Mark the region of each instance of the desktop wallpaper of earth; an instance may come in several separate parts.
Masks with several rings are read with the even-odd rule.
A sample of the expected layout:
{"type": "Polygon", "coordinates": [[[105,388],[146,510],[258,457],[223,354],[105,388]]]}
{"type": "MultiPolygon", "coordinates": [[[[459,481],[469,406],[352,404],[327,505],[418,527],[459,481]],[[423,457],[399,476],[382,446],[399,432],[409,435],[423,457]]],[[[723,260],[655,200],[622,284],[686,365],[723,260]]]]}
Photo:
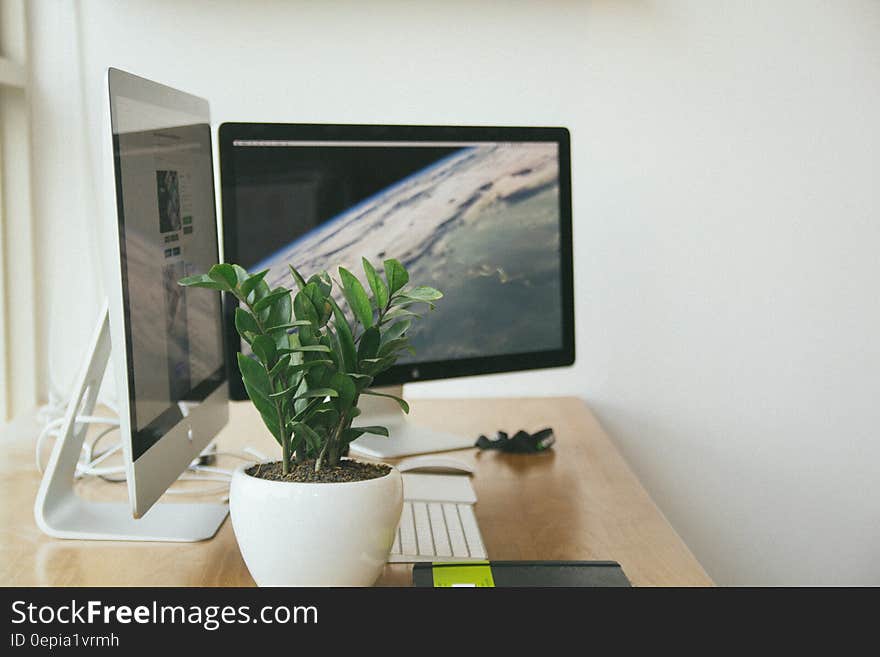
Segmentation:
{"type": "MultiPolygon", "coordinates": [[[[406,355],[400,362],[423,362],[552,350],[562,347],[562,325],[558,146],[554,143],[481,143],[438,151],[436,160],[387,182],[364,198],[354,197],[350,205],[331,216],[322,216],[321,197],[352,197],[345,168],[334,162],[334,149],[324,149],[319,162],[295,164],[299,147],[267,148],[278,165],[273,175],[262,172],[241,186],[237,199],[239,242],[247,240],[247,231],[270,233],[272,248],[265,243],[241,262],[253,272],[268,268],[269,286],[293,285],[287,266],[291,262],[306,276],[326,268],[338,280],[336,268],[343,264],[365,281],[360,263],[363,255],[380,268],[383,258],[397,258],[408,268],[411,282],[439,288],[445,295],[435,310],[414,324],[409,334],[417,355],[406,355]]],[[[380,180],[384,162],[391,162],[402,147],[360,147],[359,171],[375,170],[380,180]]]]}

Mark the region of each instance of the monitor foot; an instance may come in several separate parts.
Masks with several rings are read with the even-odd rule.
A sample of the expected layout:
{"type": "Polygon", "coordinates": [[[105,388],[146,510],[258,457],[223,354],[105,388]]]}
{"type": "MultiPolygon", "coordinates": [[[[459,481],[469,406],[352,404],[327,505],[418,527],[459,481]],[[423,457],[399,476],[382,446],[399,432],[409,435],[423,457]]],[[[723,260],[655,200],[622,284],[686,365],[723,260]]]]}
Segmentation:
{"type": "MultiPolygon", "coordinates": [[[[418,454],[455,450],[473,447],[476,439],[469,437],[419,426],[408,420],[395,401],[380,397],[362,395],[358,403],[362,413],[353,426],[378,425],[388,427],[389,437],[365,434],[350,444],[351,455],[378,459],[399,457],[418,454]]],[[[402,397],[402,385],[378,389],[384,393],[402,397]]]]}
{"type": "Polygon", "coordinates": [[[37,494],[34,509],[35,522],[43,532],[53,537],[71,539],[192,542],[209,538],[216,533],[228,513],[226,504],[176,503],[156,505],[139,519],[134,518],[131,504],[87,501],[79,497],[74,490],[76,470],[88,425],[76,422],[77,415],[91,415],[111,352],[108,308],[104,304],[84,367],[76,383],[75,392],[67,408],[61,432],[53,448],[37,494]]]}
{"type": "Polygon", "coordinates": [[[208,539],[215,535],[228,514],[228,507],[224,504],[188,503],[171,503],[154,505],[143,517],[136,519],[132,516],[130,504],[124,503],[106,503],[85,501],[75,496],[63,507],[57,507],[49,513],[37,513],[37,522],[43,532],[56,538],[90,540],[193,542],[208,539]]]}
{"type": "Polygon", "coordinates": [[[381,424],[389,429],[389,436],[365,435],[350,444],[350,455],[381,459],[386,458],[393,458],[411,455],[462,449],[474,447],[474,440],[468,437],[421,427],[407,421],[387,422],[376,421],[376,424],[381,424]]]}

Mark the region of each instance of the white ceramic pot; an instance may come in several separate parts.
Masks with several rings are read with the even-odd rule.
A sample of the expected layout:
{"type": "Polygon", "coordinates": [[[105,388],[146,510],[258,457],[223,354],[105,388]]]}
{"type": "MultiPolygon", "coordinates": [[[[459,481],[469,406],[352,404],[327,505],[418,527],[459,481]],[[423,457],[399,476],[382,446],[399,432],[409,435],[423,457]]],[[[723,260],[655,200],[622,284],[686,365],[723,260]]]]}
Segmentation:
{"type": "Polygon", "coordinates": [[[402,510],[403,487],[400,473],[395,469],[382,477],[364,481],[336,483],[300,483],[271,481],[250,476],[244,471],[252,465],[244,465],[233,473],[230,490],[230,512],[235,536],[247,567],[258,586],[370,586],[379,577],[387,560],[402,510]]]}

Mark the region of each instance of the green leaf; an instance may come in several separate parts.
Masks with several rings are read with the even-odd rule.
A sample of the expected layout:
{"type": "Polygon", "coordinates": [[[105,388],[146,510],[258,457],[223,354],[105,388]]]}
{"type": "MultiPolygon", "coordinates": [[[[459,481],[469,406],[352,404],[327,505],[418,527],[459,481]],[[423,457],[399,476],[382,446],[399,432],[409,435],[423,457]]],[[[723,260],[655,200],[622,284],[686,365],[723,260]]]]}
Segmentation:
{"type": "Polygon", "coordinates": [[[304,288],[294,296],[293,309],[297,320],[309,321],[317,330],[320,324],[317,310],[304,288]]]}
{"type": "Polygon", "coordinates": [[[306,345],[294,346],[277,350],[280,354],[307,352],[319,352],[328,353],[332,350],[325,345],[320,344],[316,345],[306,345]]]}
{"type": "Polygon", "coordinates": [[[347,320],[342,310],[331,296],[331,302],[333,307],[334,321],[337,336],[339,340],[341,354],[344,364],[343,369],[348,372],[355,372],[357,369],[357,356],[353,336],[347,320]]]}
{"type": "Polygon", "coordinates": [[[296,321],[269,327],[265,329],[265,333],[268,333],[280,330],[286,330],[302,326],[309,326],[312,324],[307,320],[296,320],[296,321]]]}
{"type": "Polygon", "coordinates": [[[259,392],[260,395],[267,398],[271,391],[271,387],[267,372],[263,366],[256,360],[242,353],[237,353],[237,359],[242,376],[250,382],[255,391],[259,392]]]}
{"type": "Polygon", "coordinates": [[[236,307],[234,314],[235,326],[239,334],[245,339],[245,332],[254,333],[258,333],[260,332],[256,321],[251,313],[241,307],[236,307]]]}
{"type": "MultiPolygon", "coordinates": [[[[337,370],[343,369],[339,361],[340,355],[340,348],[337,337],[332,330],[327,330],[324,335],[320,338],[320,343],[330,348],[329,357],[333,362],[333,367],[337,370]]],[[[318,378],[323,376],[323,370],[317,370],[311,377],[310,385],[322,385],[318,382],[318,378]]],[[[319,381],[323,381],[322,377],[319,381]]]]}
{"type": "Polygon", "coordinates": [[[411,326],[411,320],[402,320],[404,321],[397,322],[391,325],[382,332],[382,344],[386,343],[401,337],[408,331],[411,326]]]}
{"type": "MultiPolygon", "coordinates": [[[[294,399],[298,400],[303,399],[315,399],[313,398],[323,399],[326,397],[337,397],[338,395],[337,391],[331,388],[316,388],[314,389],[310,389],[298,394],[294,394],[294,399]]],[[[274,398],[284,397],[296,392],[298,384],[289,387],[285,390],[270,394],[269,397],[274,398]]]]}
{"type": "Polygon", "coordinates": [[[237,264],[232,264],[233,269],[236,274],[236,286],[240,286],[249,276],[248,272],[244,268],[237,264]]]}
{"type": "Polygon", "coordinates": [[[299,399],[294,402],[298,406],[296,414],[292,419],[294,421],[304,421],[308,419],[313,411],[321,406],[323,402],[321,398],[315,398],[313,399],[299,399]]]}
{"type": "Polygon", "coordinates": [[[273,290],[267,295],[258,300],[253,305],[254,312],[260,312],[268,308],[283,298],[289,298],[290,291],[280,287],[273,290]]]}
{"type": "Polygon", "coordinates": [[[384,309],[388,302],[389,296],[388,287],[378,274],[372,264],[364,257],[362,260],[363,267],[370,287],[373,293],[373,298],[378,309],[384,309]]]}
{"type": "Polygon", "coordinates": [[[222,263],[212,266],[208,273],[208,277],[212,280],[223,286],[224,291],[230,291],[237,287],[238,279],[234,267],[229,264],[222,263]]]}
{"type": "Polygon", "coordinates": [[[301,291],[312,303],[315,310],[317,320],[316,325],[319,328],[324,326],[329,319],[332,311],[326,296],[322,294],[319,283],[311,279],[301,291]]]}
{"type": "Polygon", "coordinates": [[[320,293],[321,297],[326,298],[331,294],[332,288],[332,281],[329,275],[325,270],[317,274],[313,274],[308,280],[308,283],[313,283],[320,293]]]}
{"type": "Polygon", "coordinates": [[[339,421],[339,414],[331,402],[320,402],[312,411],[308,420],[315,425],[322,425],[328,427],[334,426],[339,421]]]}
{"type": "Polygon", "coordinates": [[[382,325],[388,324],[400,319],[409,317],[410,318],[418,318],[422,316],[417,313],[401,307],[397,307],[384,315],[382,321],[382,325]]]}
{"type": "Polygon", "coordinates": [[[259,282],[263,280],[269,270],[266,269],[245,279],[239,286],[241,294],[245,299],[254,291],[259,282]]]}
{"type": "Polygon", "coordinates": [[[277,352],[275,341],[271,338],[265,335],[257,335],[253,340],[251,344],[254,353],[263,365],[270,367],[275,363],[277,352]]]}
{"type": "Polygon", "coordinates": [[[328,359],[320,359],[316,360],[312,360],[301,363],[291,365],[286,372],[290,375],[318,366],[324,366],[333,365],[333,361],[328,359]]]}
{"type": "Polygon", "coordinates": [[[265,280],[259,280],[255,286],[251,294],[251,298],[247,299],[250,303],[254,303],[259,300],[263,298],[269,294],[271,290],[268,284],[265,280]]]}
{"type": "Polygon", "coordinates": [[[373,311],[368,297],[361,283],[353,274],[343,267],[339,267],[339,271],[342,282],[344,295],[350,307],[360,323],[366,328],[370,328],[373,323],[373,311]]]}
{"type": "Polygon", "coordinates": [[[305,288],[306,284],[305,280],[300,274],[293,266],[294,265],[288,264],[292,276],[297,284],[298,288],[301,290],[305,288]]]}
{"type": "Polygon", "coordinates": [[[378,356],[383,357],[392,354],[397,351],[404,349],[408,346],[409,342],[408,338],[403,337],[399,338],[393,339],[382,345],[378,352],[378,356]]]}
{"type": "Polygon", "coordinates": [[[275,406],[269,398],[271,386],[267,372],[261,364],[244,354],[238,352],[237,357],[240,372],[248,395],[259,412],[268,429],[279,443],[284,439],[279,423],[275,406]]]}
{"type": "Polygon", "coordinates": [[[365,433],[362,430],[350,427],[342,432],[341,437],[343,444],[347,444],[355,440],[365,433]]]}
{"type": "Polygon", "coordinates": [[[384,269],[388,282],[389,292],[392,296],[405,285],[408,283],[409,279],[408,273],[401,263],[395,259],[384,260],[384,269]]]}
{"type": "Polygon", "coordinates": [[[338,392],[338,397],[335,401],[334,406],[338,409],[340,413],[345,413],[353,406],[354,400],[358,393],[356,386],[352,379],[344,373],[336,373],[331,377],[330,386],[338,392]]]}
{"type": "Polygon", "coordinates": [[[315,388],[296,395],[296,399],[319,398],[330,397],[335,398],[341,395],[336,389],[330,388],[315,388]]]}
{"type": "Polygon", "coordinates": [[[271,379],[278,375],[282,370],[285,370],[289,364],[291,358],[291,354],[286,354],[281,357],[268,373],[270,378],[271,379]]]}
{"type": "MultiPolygon", "coordinates": [[[[394,308],[395,310],[408,308],[417,304],[425,303],[429,306],[431,310],[435,310],[435,304],[432,302],[419,301],[408,299],[402,296],[395,296],[390,302],[390,306],[394,308]]],[[[417,315],[422,316],[423,313],[416,313],[417,315]]]]}
{"type": "MultiPolygon", "coordinates": [[[[373,381],[374,377],[367,374],[359,373],[347,373],[354,380],[358,393],[359,393],[370,385],[373,381]]],[[[360,414],[359,409],[357,414],[360,414]]],[[[356,418],[356,415],[351,416],[356,418]]]]}
{"type": "Polygon", "coordinates": [[[361,371],[367,374],[374,376],[387,369],[395,363],[398,357],[392,355],[381,358],[367,359],[364,360],[359,363],[361,371]]]}
{"type": "MultiPolygon", "coordinates": [[[[289,291],[285,290],[286,294],[283,294],[271,303],[268,314],[264,323],[265,326],[280,326],[291,322],[291,308],[292,306],[289,291]]],[[[285,288],[277,288],[277,290],[282,290],[285,288]]],[[[285,346],[280,343],[279,346],[285,346]]]]}
{"type": "Polygon", "coordinates": [[[320,451],[321,446],[323,445],[324,439],[308,425],[302,422],[293,423],[293,430],[297,436],[302,436],[310,448],[315,451],[320,451]]]}
{"type": "Polygon", "coordinates": [[[358,361],[375,357],[378,351],[380,342],[380,331],[375,327],[371,327],[362,334],[358,347],[357,355],[358,361]]]}
{"type": "Polygon", "coordinates": [[[419,286],[409,290],[403,291],[397,297],[419,302],[428,302],[435,301],[443,297],[443,294],[439,291],[433,288],[426,286],[419,286]]]}
{"type": "Polygon", "coordinates": [[[207,277],[207,275],[197,275],[182,278],[178,282],[179,286],[190,287],[199,287],[222,291],[226,291],[226,286],[218,283],[207,277]]]}
{"type": "Polygon", "coordinates": [[[220,263],[212,266],[208,272],[207,277],[225,287],[225,289],[232,290],[236,288],[239,282],[234,265],[224,263],[220,263]]]}
{"type": "Polygon", "coordinates": [[[356,427],[351,427],[363,433],[367,433],[371,434],[380,435],[387,437],[389,436],[389,432],[387,428],[383,426],[360,426],[356,427]]]}
{"type": "Polygon", "coordinates": [[[399,405],[404,412],[408,414],[410,409],[406,401],[396,396],[384,393],[380,393],[369,389],[362,391],[361,395],[362,394],[373,396],[377,396],[394,399],[399,405]]]}

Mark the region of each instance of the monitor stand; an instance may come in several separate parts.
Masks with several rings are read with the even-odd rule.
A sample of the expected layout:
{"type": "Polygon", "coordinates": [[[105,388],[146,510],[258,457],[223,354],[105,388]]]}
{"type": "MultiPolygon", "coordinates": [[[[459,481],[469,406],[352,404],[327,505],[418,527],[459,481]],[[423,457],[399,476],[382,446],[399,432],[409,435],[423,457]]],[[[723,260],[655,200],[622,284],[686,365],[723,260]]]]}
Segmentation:
{"type": "Polygon", "coordinates": [[[129,503],[95,502],[81,498],[74,491],[76,468],[87,431],[87,425],[75,423],[76,415],[90,415],[94,409],[111,351],[108,308],[105,303],[83,368],[76,381],[73,395],[65,413],[62,431],[55,443],[36,498],[34,510],[36,523],[44,533],[54,537],[71,539],[192,542],[209,538],[216,533],[229,511],[225,504],[187,503],[156,504],[141,519],[134,519],[129,503]]]}
{"type": "MultiPolygon", "coordinates": [[[[437,452],[474,447],[475,438],[435,430],[419,426],[407,419],[397,402],[392,399],[368,395],[361,395],[357,404],[362,414],[354,421],[353,426],[382,425],[389,429],[389,437],[374,435],[365,435],[350,444],[351,455],[380,459],[432,452],[437,452]]],[[[377,392],[403,397],[403,387],[399,386],[376,388],[377,392]]]]}

